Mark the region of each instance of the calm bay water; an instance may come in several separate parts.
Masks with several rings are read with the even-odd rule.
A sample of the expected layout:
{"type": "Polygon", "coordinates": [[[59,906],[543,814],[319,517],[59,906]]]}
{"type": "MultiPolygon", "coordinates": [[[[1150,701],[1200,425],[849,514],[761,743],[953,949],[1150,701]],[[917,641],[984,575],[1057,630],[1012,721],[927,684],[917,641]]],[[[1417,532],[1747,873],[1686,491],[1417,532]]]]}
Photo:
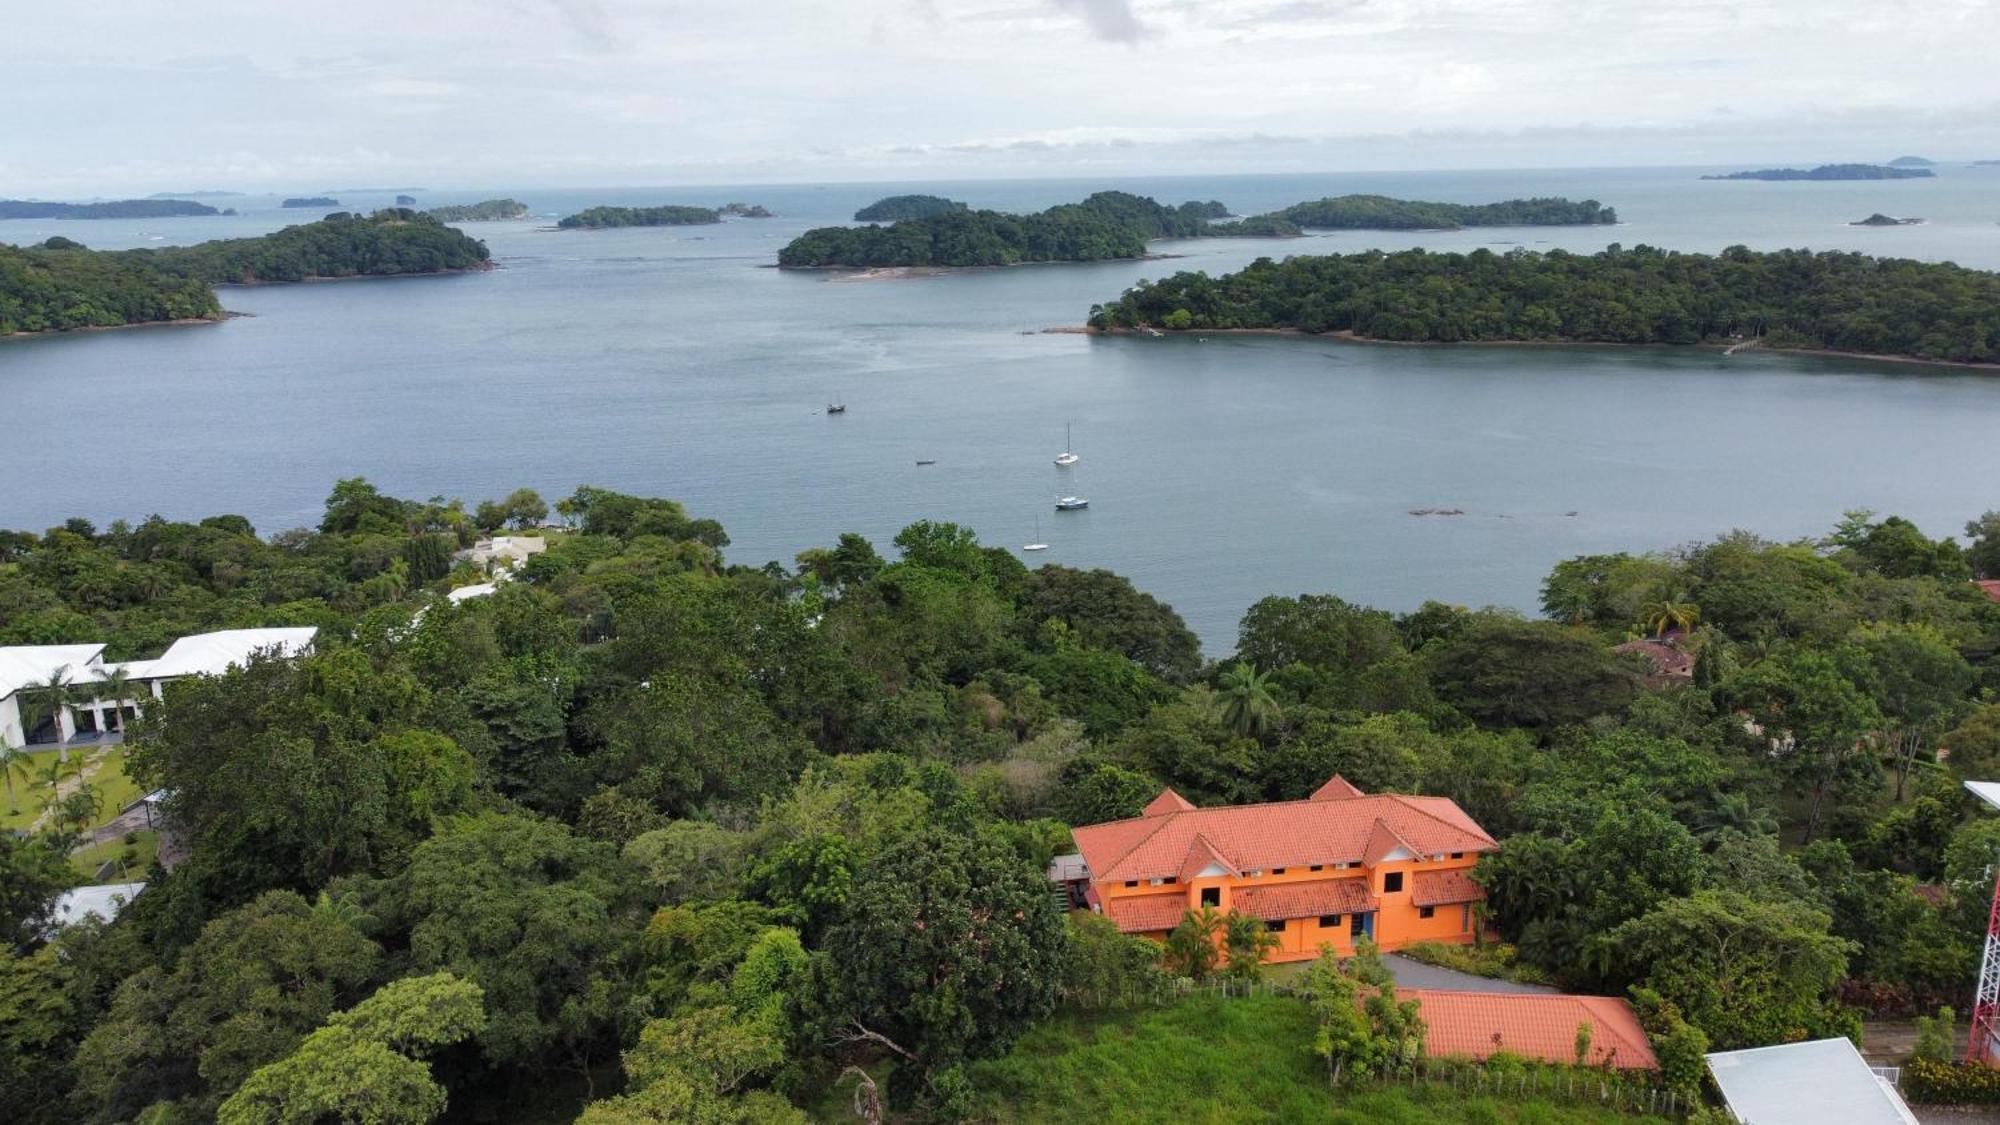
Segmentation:
{"type": "MultiPolygon", "coordinates": [[[[1612,241],[1711,251],[1725,246],[1849,248],[2000,269],[2000,169],[1942,168],[1938,180],[1818,184],[1701,182],[1690,168],[577,191],[417,192],[424,206],[508,194],[532,204],[535,223],[468,224],[504,268],[482,275],[224,290],[225,307],[253,315],[223,324],[0,342],[0,415],[13,442],[0,467],[0,526],[39,528],[69,517],[246,515],[265,533],[313,522],[334,478],[363,474],[396,495],[490,497],[529,484],[553,500],[582,482],[677,499],[730,529],[732,561],[759,563],[859,530],[885,547],[897,528],[924,516],[965,522],[994,544],[1049,542],[1043,561],[1116,569],[1182,610],[1211,653],[1227,652],[1242,610],[1265,593],[1327,592],[1397,610],[1431,599],[1533,608],[1538,582],[1556,560],[1583,552],[1667,547],[1741,526],[1780,538],[1822,532],[1851,506],[1899,512],[1939,535],[2000,502],[2000,377],[1864,362],[1660,349],[1376,346],[1265,337],[1097,339],[1038,330],[1081,323],[1090,304],[1163,271],[1234,269],[1258,256],[1404,246],[1597,249],[1612,241]],[[891,191],[926,190],[1005,210],[1037,208],[1112,186],[1171,200],[1219,198],[1241,214],[1350,190],[1468,202],[1541,194],[1593,197],[1619,208],[1620,227],[1397,234],[1354,232],[1297,240],[1162,244],[1181,260],[973,271],[944,277],[864,281],[767,269],[785,240],[891,191]],[[729,202],[765,203],[780,217],[712,226],[564,233],[543,219],[596,203],[729,202]],[[1879,229],[1844,225],[1873,211],[1927,217],[1925,226],[1879,229]],[[1055,514],[1051,500],[1071,490],[1092,498],[1089,512],[1055,514]],[[1056,469],[1065,422],[1073,422],[1079,466],[1056,469]],[[1462,517],[1416,517],[1423,507],[1463,509],[1462,517]]],[[[60,233],[104,249],[249,234],[317,216],[247,197],[234,218],[0,224],[0,241],[26,243],[60,233]]],[[[387,196],[340,194],[347,207],[385,206],[387,196]]]]}

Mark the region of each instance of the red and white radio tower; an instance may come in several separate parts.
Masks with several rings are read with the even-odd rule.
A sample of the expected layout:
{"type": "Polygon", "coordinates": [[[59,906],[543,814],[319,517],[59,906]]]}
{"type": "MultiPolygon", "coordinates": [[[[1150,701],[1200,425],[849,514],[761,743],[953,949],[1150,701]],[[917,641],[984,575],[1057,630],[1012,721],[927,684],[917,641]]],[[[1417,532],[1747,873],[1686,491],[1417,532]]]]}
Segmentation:
{"type": "MultiPolygon", "coordinates": [[[[2000,1039],[2000,879],[1996,879],[1995,887],[1974,1001],[1966,1055],[1967,1061],[1991,1065],[1995,1062],[1996,1039],[2000,1039]]],[[[1964,788],[1990,806],[2000,810],[2000,783],[1967,781],[1964,788]]]]}

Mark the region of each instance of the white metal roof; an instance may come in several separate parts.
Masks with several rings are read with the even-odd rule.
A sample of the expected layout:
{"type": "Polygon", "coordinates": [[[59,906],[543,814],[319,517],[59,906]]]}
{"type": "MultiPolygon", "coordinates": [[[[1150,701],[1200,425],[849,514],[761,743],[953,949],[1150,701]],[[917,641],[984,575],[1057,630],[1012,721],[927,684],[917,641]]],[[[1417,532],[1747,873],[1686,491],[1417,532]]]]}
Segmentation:
{"type": "Polygon", "coordinates": [[[446,595],[449,601],[455,604],[471,599],[490,595],[496,592],[498,586],[494,583],[481,583],[453,589],[446,595]]]}
{"type": "Polygon", "coordinates": [[[57,899],[52,916],[52,928],[58,928],[80,921],[85,917],[93,915],[105,921],[113,921],[123,906],[135,898],[147,885],[142,882],[99,885],[77,887],[65,892],[57,899]]]}
{"type": "Polygon", "coordinates": [[[163,655],[154,661],[133,663],[147,665],[143,673],[145,678],[166,678],[200,674],[219,675],[232,666],[245,664],[253,653],[272,651],[281,656],[299,655],[309,649],[316,634],[315,627],[228,630],[185,637],[175,641],[163,655]]]}
{"type": "Polygon", "coordinates": [[[1915,1118],[1892,1086],[1875,1075],[1850,1039],[1834,1038],[1705,1055],[1706,1061],[1730,1109],[1743,1125],[1918,1125],[1915,1118]]]}
{"type": "Polygon", "coordinates": [[[94,678],[84,671],[85,666],[98,659],[105,644],[88,644],[19,646],[0,646],[0,699],[4,699],[20,689],[39,682],[44,683],[62,667],[68,666],[70,673],[66,678],[70,683],[94,678]]]}
{"type": "Polygon", "coordinates": [[[1980,781],[1965,781],[1964,787],[1989,806],[2000,808],[2000,782],[1980,781]]]}

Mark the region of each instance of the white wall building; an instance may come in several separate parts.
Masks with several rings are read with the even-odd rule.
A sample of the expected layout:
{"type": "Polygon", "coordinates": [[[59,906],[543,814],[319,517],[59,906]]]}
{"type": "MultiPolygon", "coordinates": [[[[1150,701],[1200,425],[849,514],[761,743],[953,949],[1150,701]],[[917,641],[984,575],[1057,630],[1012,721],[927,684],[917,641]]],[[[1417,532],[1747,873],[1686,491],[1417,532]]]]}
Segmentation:
{"type": "Polygon", "coordinates": [[[310,651],[317,630],[313,627],[228,630],[179,638],[158,658],[109,665],[102,660],[103,644],[0,647],[0,738],[6,745],[53,744],[65,735],[72,737],[123,730],[124,712],[136,712],[145,698],[160,699],[165,683],[190,675],[218,675],[262,652],[286,658],[310,651]],[[76,691],[60,716],[38,715],[33,698],[36,685],[46,683],[59,672],[76,691]],[[90,688],[121,669],[138,690],[122,700],[96,697],[90,688]]]}

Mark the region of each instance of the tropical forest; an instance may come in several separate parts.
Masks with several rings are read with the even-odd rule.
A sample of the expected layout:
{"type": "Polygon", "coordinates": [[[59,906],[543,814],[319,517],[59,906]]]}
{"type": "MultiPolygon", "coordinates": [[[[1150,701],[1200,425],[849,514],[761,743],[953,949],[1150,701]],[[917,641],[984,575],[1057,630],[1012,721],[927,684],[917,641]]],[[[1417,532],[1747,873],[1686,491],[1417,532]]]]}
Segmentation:
{"type": "MultiPolygon", "coordinates": [[[[315,625],[312,651],[173,682],[134,721],[117,767],[83,775],[83,752],[9,750],[0,858],[0,1119],[21,1122],[1046,1120],[1050,1116],[1237,1119],[1245,1096],[1283,1116],[1419,1122],[1607,1122],[1666,1097],[1700,1115],[1701,1051],[1857,1032],[1865,1018],[1965,1010],[2000,844],[2000,817],[1980,816],[1958,784],[2000,769],[2000,606],[1971,580],[2000,574],[2000,511],[1936,539],[1902,518],[1850,511],[1817,538],[1777,543],[1740,530],[1664,553],[1580,556],[1548,574],[1538,616],[1433,602],[1392,614],[1321,593],[1265,597],[1244,613],[1232,652],[1206,654],[1175,611],[1110,571],[1027,565],[951,522],[915,522],[881,545],[849,533],[784,563],[731,562],[724,526],[673,503],[584,486],[552,506],[528,488],[478,503],[397,498],[355,478],[335,484],[314,526],[263,533],[236,515],[0,533],[0,644],[105,643],[110,660],[155,657],[175,636],[228,627],[315,625]],[[1493,938],[1435,953],[1466,970],[1631,998],[1661,1054],[1661,1086],[1621,1109],[1576,1086],[1539,1077],[1530,1096],[1411,1081],[1426,1025],[1365,944],[1353,962],[1319,961],[1281,990],[1261,961],[1263,924],[1189,914],[1163,946],[1059,905],[1044,870],[1077,826],[1134,816],[1166,786],[1196,805],[1300,799],[1337,773],[1367,791],[1449,796],[1500,842],[1477,866],[1493,938]],[[112,921],[51,919],[110,788],[159,794],[161,820],[113,858],[146,886],[112,921]],[[497,534],[543,542],[500,575],[467,550],[497,534]],[[1124,1081],[1168,1060],[1217,1092],[1124,1081]]],[[[29,709],[61,701],[54,684],[23,690],[29,709]]]]}

